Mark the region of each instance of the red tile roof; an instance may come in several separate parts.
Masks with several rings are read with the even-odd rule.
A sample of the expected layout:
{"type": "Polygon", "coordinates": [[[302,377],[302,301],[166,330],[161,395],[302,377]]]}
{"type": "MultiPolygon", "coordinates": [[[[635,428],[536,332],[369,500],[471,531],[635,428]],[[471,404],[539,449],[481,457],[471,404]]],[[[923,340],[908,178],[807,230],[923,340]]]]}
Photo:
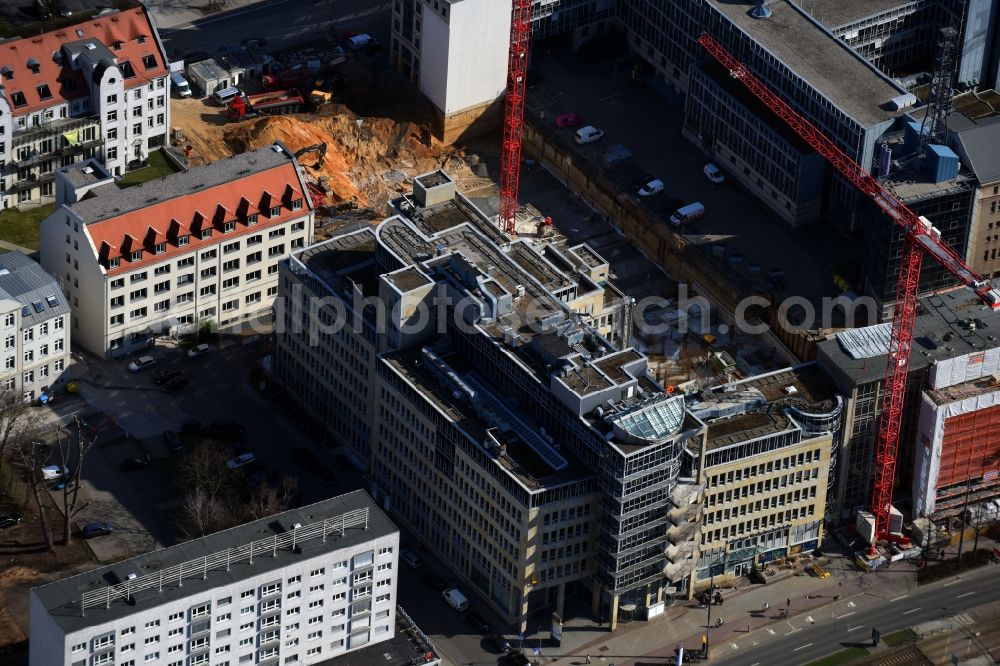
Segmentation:
{"type": "MultiPolygon", "coordinates": [[[[309,214],[312,202],[303,194],[294,162],[289,162],[205,189],[173,197],[115,216],[93,222],[83,219],[93,247],[107,275],[117,275],[269,229],[309,214]],[[274,200],[274,206],[281,209],[276,217],[269,217],[269,208],[260,213],[252,207],[248,210],[241,202],[262,199],[266,191],[284,192],[284,197],[274,200]],[[231,215],[206,217],[202,211],[237,211],[231,215]],[[156,242],[166,242],[165,253],[153,254],[156,242]],[[135,250],[143,250],[142,259],[133,261],[130,254],[135,250]],[[235,221],[235,230],[223,232],[225,222],[235,221]],[[211,237],[203,240],[200,234],[203,229],[212,229],[211,237]],[[108,268],[110,259],[120,258],[118,268],[108,268]],[[259,214],[255,224],[247,224],[250,214],[259,214]],[[179,236],[188,236],[186,245],[178,245],[179,236]],[[300,202],[299,210],[291,210],[294,201],[300,202]]],[[[97,196],[115,196],[113,192],[97,196]]],[[[147,187],[160,181],[152,181],[147,187]]]]}
{"type": "Polygon", "coordinates": [[[75,70],[61,57],[57,63],[55,56],[65,44],[86,39],[94,39],[104,44],[116,58],[118,63],[130,62],[136,76],[124,79],[126,89],[147,84],[153,79],[167,75],[165,54],[161,52],[152,24],[144,9],[140,7],[103,16],[36,36],[7,41],[0,44],[0,60],[5,72],[9,70],[14,76],[2,75],[4,94],[10,102],[13,114],[18,116],[89,95],[89,89],[81,72],[75,70]],[[18,92],[24,95],[26,104],[15,107],[11,97],[18,92]],[[47,85],[49,96],[44,98],[38,88],[43,84],[47,85]],[[153,68],[148,68],[143,59],[148,56],[152,57],[153,68]]]}

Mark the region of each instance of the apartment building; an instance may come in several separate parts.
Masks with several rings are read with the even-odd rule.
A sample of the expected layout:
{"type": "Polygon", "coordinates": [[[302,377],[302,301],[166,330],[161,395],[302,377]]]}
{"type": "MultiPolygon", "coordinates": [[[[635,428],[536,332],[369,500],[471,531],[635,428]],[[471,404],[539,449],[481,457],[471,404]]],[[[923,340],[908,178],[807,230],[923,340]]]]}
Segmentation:
{"type": "Polygon", "coordinates": [[[969,231],[968,248],[965,254],[966,261],[978,273],[987,277],[1000,277],[1000,160],[994,148],[1000,140],[1000,117],[995,116],[977,124],[960,129],[953,134],[952,146],[975,176],[975,189],[972,218],[969,231]]]}
{"type": "Polygon", "coordinates": [[[696,578],[706,587],[711,576],[721,578],[745,576],[755,565],[785,556],[812,551],[822,542],[828,491],[832,491],[841,432],[844,403],[826,372],[813,363],[746,379],[702,392],[688,408],[692,414],[707,423],[708,429],[701,464],[706,488],[701,537],[701,557],[696,578]]]}
{"type": "Polygon", "coordinates": [[[126,189],[119,189],[99,166],[90,163],[68,167],[60,173],[60,207],[41,223],[41,265],[56,278],[71,304],[74,340],[90,351],[106,358],[140,351],[158,335],[186,331],[210,321],[223,328],[262,318],[269,321],[271,304],[277,292],[278,262],[290,252],[308,245],[312,239],[314,215],[307,187],[293,154],[278,143],[126,189]]]}
{"type": "MultiPolygon", "coordinates": [[[[894,499],[903,502],[910,498],[916,507],[919,498],[912,491],[915,485],[933,487],[924,462],[934,439],[924,435],[924,403],[928,400],[945,404],[946,400],[925,397],[926,392],[936,390],[934,379],[938,366],[968,356],[970,360],[966,366],[974,369],[1000,350],[1000,314],[981,307],[979,300],[966,289],[957,289],[921,298],[915,323],[907,389],[899,438],[894,499]]],[[[834,334],[817,345],[817,361],[833,379],[838,392],[846,398],[843,433],[832,522],[848,521],[858,509],[868,510],[872,480],[871,476],[884,383],[885,368],[891,324],[880,324],[834,334]]],[[[976,380],[978,376],[957,375],[950,381],[956,384],[976,380]]],[[[941,411],[941,417],[965,414],[960,410],[953,413],[941,411]]],[[[930,451],[942,451],[941,446],[936,445],[930,451]]],[[[956,428],[962,419],[956,419],[952,423],[956,428]]],[[[948,384],[940,381],[937,386],[944,388],[948,384]]],[[[979,414],[978,407],[969,412],[979,414]]]]}
{"type": "Polygon", "coordinates": [[[314,664],[394,637],[396,618],[399,532],[364,491],[356,491],[33,588],[30,593],[30,666],[149,664],[153,666],[188,666],[204,664],[314,664]]]}
{"type": "Polygon", "coordinates": [[[401,212],[374,228],[343,235],[297,252],[282,264],[273,372],[286,389],[320,411],[334,441],[367,461],[373,496],[448,566],[467,588],[509,622],[527,631],[530,616],[545,609],[562,610],[567,597],[582,599],[616,625],[619,605],[633,603],[639,616],[652,617],[689,591],[698,551],[700,489],[688,443],[703,437],[704,425],[685,411],[683,397],[669,395],[648,376],[646,358],[632,348],[615,346],[608,338],[630,339],[605,319],[606,337],[570,307],[593,280],[585,262],[572,274],[545,256],[560,251],[544,242],[510,241],[438,172],[418,177],[413,198],[397,204],[401,212]]]}
{"type": "Polygon", "coordinates": [[[0,381],[7,395],[20,393],[29,402],[40,398],[62,382],[61,376],[70,363],[70,309],[56,281],[35,262],[19,251],[13,251],[0,255],[0,319],[2,323],[4,365],[0,373],[0,381]]]}
{"type": "Polygon", "coordinates": [[[97,158],[115,176],[123,175],[131,161],[145,159],[150,151],[165,144],[169,126],[169,84],[166,53],[153,24],[144,7],[102,13],[83,22],[33,36],[0,41],[0,198],[3,208],[53,201],[55,170],[89,158],[97,158]]]}

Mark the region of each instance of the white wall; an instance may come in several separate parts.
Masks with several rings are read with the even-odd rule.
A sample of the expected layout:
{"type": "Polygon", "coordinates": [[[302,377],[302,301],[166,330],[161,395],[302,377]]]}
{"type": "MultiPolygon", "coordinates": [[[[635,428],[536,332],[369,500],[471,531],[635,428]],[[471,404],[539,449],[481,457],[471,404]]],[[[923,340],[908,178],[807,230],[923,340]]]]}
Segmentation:
{"type": "Polygon", "coordinates": [[[490,102],[503,95],[506,83],[510,30],[511,6],[507,3],[490,0],[464,0],[450,5],[448,22],[430,7],[424,6],[420,63],[420,90],[446,115],[490,102]]]}

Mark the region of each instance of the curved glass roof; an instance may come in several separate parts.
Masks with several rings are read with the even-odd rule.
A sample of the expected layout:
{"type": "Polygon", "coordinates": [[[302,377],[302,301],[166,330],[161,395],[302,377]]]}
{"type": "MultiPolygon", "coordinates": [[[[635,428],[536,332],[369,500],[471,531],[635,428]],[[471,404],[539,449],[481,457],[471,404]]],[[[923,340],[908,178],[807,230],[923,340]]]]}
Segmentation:
{"type": "Polygon", "coordinates": [[[627,441],[636,441],[647,442],[666,439],[679,431],[683,422],[685,413],[685,404],[684,395],[672,397],[666,396],[643,405],[634,410],[625,413],[612,415],[608,420],[613,424],[616,436],[627,441]]]}

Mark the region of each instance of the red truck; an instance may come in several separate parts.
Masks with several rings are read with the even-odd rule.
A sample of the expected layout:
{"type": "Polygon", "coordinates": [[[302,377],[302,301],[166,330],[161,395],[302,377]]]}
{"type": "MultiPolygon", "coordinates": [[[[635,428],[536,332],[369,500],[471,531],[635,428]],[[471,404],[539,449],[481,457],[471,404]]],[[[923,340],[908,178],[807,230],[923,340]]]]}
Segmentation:
{"type": "Polygon", "coordinates": [[[295,113],[304,105],[305,101],[300,93],[295,89],[268,92],[252,95],[242,95],[235,98],[228,103],[228,116],[230,120],[237,120],[262,115],[295,113]]]}
{"type": "Polygon", "coordinates": [[[309,84],[312,80],[312,76],[306,67],[298,66],[298,67],[286,69],[279,73],[275,74],[267,74],[261,77],[261,83],[265,91],[286,90],[293,88],[301,89],[309,84]]]}

